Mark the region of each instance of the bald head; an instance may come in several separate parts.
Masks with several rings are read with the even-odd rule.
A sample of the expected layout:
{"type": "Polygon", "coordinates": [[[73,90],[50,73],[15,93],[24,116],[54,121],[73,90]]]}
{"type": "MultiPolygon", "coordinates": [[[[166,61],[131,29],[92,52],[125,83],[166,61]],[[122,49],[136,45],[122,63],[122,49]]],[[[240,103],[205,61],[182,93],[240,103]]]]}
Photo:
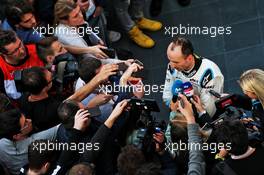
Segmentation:
{"type": "Polygon", "coordinates": [[[184,38],[175,38],[169,45],[167,49],[167,55],[170,62],[170,66],[173,68],[174,68],[179,71],[187,71],[193,67],[194,65],[193,49],[192,45],[190,41],[184,38]]]}

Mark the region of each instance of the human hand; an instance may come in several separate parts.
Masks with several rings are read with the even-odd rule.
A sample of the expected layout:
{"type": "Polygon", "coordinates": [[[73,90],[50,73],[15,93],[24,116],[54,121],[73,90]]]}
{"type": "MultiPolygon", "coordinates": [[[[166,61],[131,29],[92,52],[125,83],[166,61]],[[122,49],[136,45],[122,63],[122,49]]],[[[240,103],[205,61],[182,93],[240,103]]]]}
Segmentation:
{"type": "Polygon", "coordinates": [[[88,52],[94,55],[98,58],[100,59],[104,59],[108,57],[101,49],[107,49],[107,47],[100,45],[94,45],[96,46],[92,46],[88,47],[88,52]]]}
{"type": "Polygon", "coordinates": [[[124,110],[128,103],[128,101],[126,100],[122,100],[124,101],[119,102],[116,106],[112,112],[109,117],[111,119],[115,119],[119,116],[121,115],[121,114],[124,110]]]}
{"type": "Polygon", "coordinates": [[[197,112],[200,112],[198,113],[205,111],[205,109],[203,107],[199,96],[195,95],[194,94],[192,99],[191,97],[191,101],[195,106],[197,110],[197,112]]]}
{"type": "Polygon", "coordinates": [[[94,98],[92,98],[88,105],[88,108],[91,108],[102,105],[108,102],[112,99],[113,99],[113,95],[108,94],[104,94],[100,93],[101,94],[97,94],[94,98]]]}
{"type": "Polygon", "coordinates": [[[87,117],[91,114],[87,111],[89,110],[81,109],[80,110],[79,109],[75,115],[74,120],[74,124],[73,128],[78,129],[76,130],[84,131],[88,124],[88,122],[89,118],[87,117]]]}
{"type": "Polygon", "coordinates": [[[131,64],[123,74],[121,78],[123,79],[127,79],[126,80],[130,77],[131,77],[132,73],[136,72],[143,69],[143,66],[138,65],[137,63],[132,63],[134,64],[131,64]]]}
{"type": "Polygon", "coordinates": [[[156,152],[160,152],[163,151],[163,147],[161,146],[164,142],[165,141],[165,137],[163,132],[161,132],[153,134],[153,139],[155,140],[156,152]]]}
{"type": "Polygon", "coordinates": [[[193,124],[195,123],[195,119],[193,113],[192,105],[184,95],[180,94],[179,95],[179,96],[184,104],[184,108],[181,104],[180,102],[179,105],[178,109],[185,117],[188,124],[193,124]]]}
{"type": "Polygon", "coordinates": [[[179,101],[178,100],[174,103],[172,100],[170,103],[170,107],[171,111],[172,111],[176,112],[178,109],[179,105],[179,101]]]}
{"type": "Polygon", "coordinates": [[[133,59],[129,59],[123,62],[129,67],[132,63],[133,64],[135,60],[133,59]]]}
{"type": "Polygon", "coordinates": [[[122,100],[124,101],[119,102],[114,109],[110,115],[107,119],[104,124],[109,128],[113,128],[112,127],[116,119],[119,117],[126,107],[128,103],[128,101],[126,100],[122,100]]]}
{"type": "Polygon", "coordinates": [[[100,83],[104,82],[108,80],[109,76],[114,75],[115,75],[118,70],[118,65],[114,64],[105,64],[107,65],[103,65],[99,73],[98,74],[97,73],[95,77],[96,81],[98,81],[100,83]]]}

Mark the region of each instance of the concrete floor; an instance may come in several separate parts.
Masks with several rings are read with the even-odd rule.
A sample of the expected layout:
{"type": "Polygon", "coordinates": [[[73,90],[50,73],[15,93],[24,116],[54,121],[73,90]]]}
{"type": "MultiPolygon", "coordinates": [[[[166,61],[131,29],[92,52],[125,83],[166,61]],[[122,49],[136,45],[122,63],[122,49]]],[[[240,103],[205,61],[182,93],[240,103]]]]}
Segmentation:
{"type": "MultiPolygon", "coordinates": [[[[151,49],[142,49],[135,45],[125,36],[122,37],[122,40],[114,44],[114,46],[125,48],[131,51],[143,62],[148,73],[146,77],[145,83],[160,85],[164,83],[166,68],[167,64],[166,49],[171,40],[171,36],[165,34],[165,28],[182,25],[182,26],[205,27],[216,27],[220,26],[227,27],[231,27],[231,35],[218,35],[214,38],[209,35],[202,35],[194,34],[185,36],[191,40],[194,46],[196,53],[212,60],[217,63],[225,77],[225,92],[230,93],[238,92],[242,93],[236,81],[243,71],[253,68],[264,68],[264,0],[192,0],[191,6],[185,7],[180,7],[175,0],[164,0],[162,12],[158,17],[154,18],[162,22],[164,26],[160,32],[145,32],[156,41],[155,47],[151,49]]],[[[145,97],[156,99],[162,112],[155,115],[159,118],[168,119],[168,108],[162,104],[161,93],[153,93],[145,97]]],[[[147,4],[145,16],[149,17],[147,4]]],[[[121,30],[117,26],[116,30],[121,30]]]]}

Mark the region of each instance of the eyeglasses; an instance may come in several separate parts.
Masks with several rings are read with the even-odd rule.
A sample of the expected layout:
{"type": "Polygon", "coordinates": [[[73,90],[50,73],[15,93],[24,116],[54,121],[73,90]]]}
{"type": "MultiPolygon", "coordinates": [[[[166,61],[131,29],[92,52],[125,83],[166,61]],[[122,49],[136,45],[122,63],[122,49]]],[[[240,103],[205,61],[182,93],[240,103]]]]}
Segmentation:
{"type": "Polygon", "coordinates": [[[11,52],[10,53],[6,53],[6,55],[13,55],[21,48],[22,44],[22,42],[20,40],[19,46],[11,52]]]}

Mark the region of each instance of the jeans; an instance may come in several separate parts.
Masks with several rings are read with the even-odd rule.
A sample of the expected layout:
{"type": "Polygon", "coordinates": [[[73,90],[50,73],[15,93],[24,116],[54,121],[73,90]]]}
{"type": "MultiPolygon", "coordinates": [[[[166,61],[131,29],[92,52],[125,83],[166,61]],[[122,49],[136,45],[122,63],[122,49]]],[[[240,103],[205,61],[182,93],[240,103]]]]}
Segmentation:
{"type": "Polygon", "coordinates": [[[145,0],[113,0],[114,4],[115,11],[119,20],[121,24],[123,29],[127,32],[130,31],[135,24],[134,20],[136,20],[143,17],[144,16],[143,11],[145,0]]]}

